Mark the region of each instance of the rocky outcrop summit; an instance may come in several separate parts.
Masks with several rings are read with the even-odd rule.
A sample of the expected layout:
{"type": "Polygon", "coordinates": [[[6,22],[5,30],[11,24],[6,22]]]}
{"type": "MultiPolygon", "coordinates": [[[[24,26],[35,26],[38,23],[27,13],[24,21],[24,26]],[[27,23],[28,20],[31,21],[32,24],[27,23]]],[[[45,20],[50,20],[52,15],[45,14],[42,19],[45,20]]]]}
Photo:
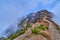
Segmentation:
{"type": "MultiPolygon", "coordinates": [[[[19,33],[19,36],[17,33],[18,36],[12,39],[15,40],[60,40],[60,35],[57,29],[55,28],[59,27],[54,25],[58,25],[51,20],[53,17],[53,13],[46,10],[40,10],[42,11],[38,11],[35,13],[33,12],[27,15],[27,17],[23,20],[22,21],[20,24],[19,22],[19,26],[23,27],[21,31],[20,32],[22,31],[22,33],[19,33]],[[20,34],[21,34],[22,35],[20,35],[20,34]]],[[[11,38],[10,40],[12,40],[11,38]]]]}

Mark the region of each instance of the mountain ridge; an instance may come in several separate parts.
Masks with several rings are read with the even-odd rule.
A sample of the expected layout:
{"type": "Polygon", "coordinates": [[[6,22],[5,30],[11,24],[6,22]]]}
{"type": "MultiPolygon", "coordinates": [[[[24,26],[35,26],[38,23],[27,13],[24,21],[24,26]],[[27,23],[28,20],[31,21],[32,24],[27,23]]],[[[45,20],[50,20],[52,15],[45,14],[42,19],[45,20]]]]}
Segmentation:
{"type": "Polygon", "coordinates": [[[21,30],[20,30],[14,34],[8,37],[8,40],[60,40],[60,39],[59,35],[60,36],[59,32],[60,30],[59,25],[57,25],[53,20],[52,22],[53,14],[53,13],[48,11],[48,10],[43,9],[43,10],[38,11],[35,13],[33,12],[27,15],[27,17],[22,20],[18,25],[19,28],[22,27],[21,30]],[[57,36],[54,36],[55,35],[57,36]]]}

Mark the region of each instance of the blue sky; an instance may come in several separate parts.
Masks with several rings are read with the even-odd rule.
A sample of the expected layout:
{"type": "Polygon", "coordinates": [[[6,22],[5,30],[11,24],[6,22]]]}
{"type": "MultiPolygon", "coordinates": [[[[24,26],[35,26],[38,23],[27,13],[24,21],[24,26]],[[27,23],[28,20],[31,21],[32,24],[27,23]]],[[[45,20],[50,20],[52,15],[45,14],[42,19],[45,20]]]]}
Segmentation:
{"type": "MultiPolygon", "coordinates": [[[[9,25],[15,24],[18,20],[20,18],[24,16],[25,15],[26,15],[31,12],[35,12],[42,9],[46,9],[54,13],[56,16],[54,19],[55,22],[60,25],[60,18],[59,20],[60,16],[60,0],[0,0],[0,34],[9,27],[11,26],[9,25]]],[[[15,27],[15,29],[16,29],[16,28],[15,27]]]]}

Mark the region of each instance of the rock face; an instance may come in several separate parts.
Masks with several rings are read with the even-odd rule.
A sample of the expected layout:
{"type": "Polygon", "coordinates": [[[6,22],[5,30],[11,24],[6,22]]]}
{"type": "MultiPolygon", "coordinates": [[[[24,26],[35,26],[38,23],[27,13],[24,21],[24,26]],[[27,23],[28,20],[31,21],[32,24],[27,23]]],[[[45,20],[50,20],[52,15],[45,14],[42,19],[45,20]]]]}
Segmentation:
{"type": "MultiPolygon", "coordinates": [[[[52,13],[46,10],[42,10],[35,13],[31,13],[26,17],[27,18],[26,21],[24,21],[23,26],[25,26],[25,29],[28,23],[31,23],[33,25],[29,28],[26,30],[26,32],[23,34],[19,36],[13,40],[60,40],[60,34],[58,33],[57,29],[55,29],[54,23],[50,21],[48,21],[51,20],[53,16],[52,15],[53,15],[52,13]],[[46,28],[48,28],[48,30],[39,30],[39,28],[38,29],[39,30],[39,33],[35,35],[35,34],[31,34],[31,30],[42,24],[45,25],[46,28]],[[55,37],[54,35],[56,35],[55,37]],[[53,31],[53,30],[55,30],[53,31]],[[52,37],[54,37],[52,38],[52,37]],[[48,20],[47,19],[48,19],[48,20]],[[55,32],[54,31],[55,31],[55,32]]],[[[42,26],[43,27],[43,26],[42,26]]]]}
{"type": "Polygon", "coordinates": [[[36,14],[34,13],[30,13],[27,17],[29,22],[31,22],[35,21],[35,16],[36,14]]]}
{"type": "Polygon", "coordinates": [[[28,15],[27,18],[28,18],[30,22],[34,22],[36,20],[42,20],[44,18],[50,19],[54,16],[51,15],[54,15],[50,12],[46,10],[42,10],[35,13],[33,13],[33,12],[28,15]]]}

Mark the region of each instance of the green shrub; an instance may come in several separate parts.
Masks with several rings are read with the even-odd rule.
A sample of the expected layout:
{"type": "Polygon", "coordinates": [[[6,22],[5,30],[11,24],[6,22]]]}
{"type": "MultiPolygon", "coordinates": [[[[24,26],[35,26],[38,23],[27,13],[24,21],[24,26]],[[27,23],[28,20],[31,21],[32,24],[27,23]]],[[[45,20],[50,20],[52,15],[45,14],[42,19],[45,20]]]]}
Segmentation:
{"type": "Polygon", "coordinates": [[[35,28],[31,30],[32,34],[37,34],[41,31],[39,30],[48,30],[48,27],[46,27],[42,24],[40,25],[35,28]]]}
{"type": "Polygon", "coordinates": [[[32,34],[38,34],[39,30],[38,28],[35,28],[31,30],[32,34]]]}
{"type": "Polygon", "coordinates": [[[47,27],[42,24],[38,26],[38,28],[44,30],[48,30],[48,27],[47,27]]]}

